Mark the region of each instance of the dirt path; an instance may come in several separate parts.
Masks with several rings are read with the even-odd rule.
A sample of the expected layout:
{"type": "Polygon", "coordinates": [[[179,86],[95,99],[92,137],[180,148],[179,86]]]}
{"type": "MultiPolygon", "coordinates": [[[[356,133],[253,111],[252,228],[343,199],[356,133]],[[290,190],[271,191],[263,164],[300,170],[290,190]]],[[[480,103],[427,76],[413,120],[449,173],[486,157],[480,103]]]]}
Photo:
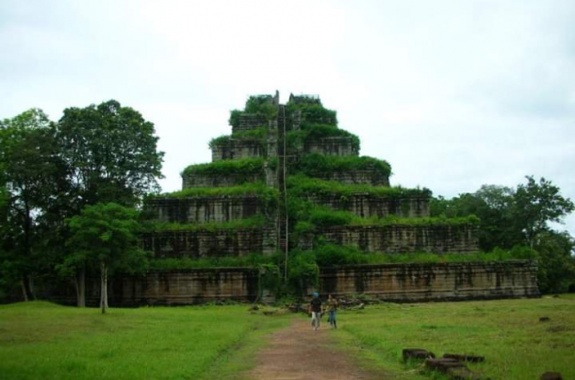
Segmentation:
{"type": "Polygon", "coordinates": [[[289,327],[271,334],[269,338],[269,344],[256,355],[256,368],[248,374],[248,379],[263,380],[271,380],[328,379],[333,380],[356,379],[368,380],[383,379],[382,374],[370,373],[361,370],[353,359],[332,346],[333,336],[337,331],[332,330],[327,323],[323,323],[319,331],[313,331],[309,321],[304,319],[298,319],[293,321],[289,327]]]}

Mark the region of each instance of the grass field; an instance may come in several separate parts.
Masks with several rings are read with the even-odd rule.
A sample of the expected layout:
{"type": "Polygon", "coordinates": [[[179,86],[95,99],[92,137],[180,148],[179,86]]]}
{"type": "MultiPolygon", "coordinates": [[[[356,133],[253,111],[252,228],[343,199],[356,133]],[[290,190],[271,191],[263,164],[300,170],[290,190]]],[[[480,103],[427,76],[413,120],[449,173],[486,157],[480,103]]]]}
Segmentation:
{"type": "Polygon", "coordinates": [[[289,316],[274,318],[249,313],[247,305],[225,306],[123,309],[111,309],[104,316],[96,309],[82,309],[59,306],[44,302],[32,302],[0,306],[0,379],[214,379],[217,370],[218,377],[225,375],[225,371],[239,371],[249,367],[250,350],[255,350],[261,342],[257,338],[267,331],[285,326],[289,321],[289,316]],[[230,355],[238,355],[237,350],[241,345],[245,360],[228,361],[230,355]]]}
{"type": "Polygon", "coordinates": [[[489,379],[515,379],[519,380],[538,379],[541,374],[547,371],[561,372],[564,379],[575,379],[575,295],[565,295],[557,298],[547,297],[539,299],[507,300],[445,303],[399,304],[386,304],[368,307],[364,310],[342,312],[340,317],[341,331],[337,332],[339,341],[351,347],[363,347],[358,352],[366,360],[396,374],[396,379],[424,379],[417,368],[421,363],[412,363],[408,367],[402,362],[401,353],[404,348],[422,348],[432,352],[439,357],[446,353],[485,356],[485,362],[476,364],[468,364],[469,369],[489,379]],[[540,317],[548,317],[549,321],[540,321],[540,317]]]}
{"type": "MultiPolygon", "coordinates": [[[[291,318],[304,318],[301,314],[279,314],[271,317],[249,312],[247,305],[124,309],[111,309],[104,316],[96,309],[82,309],[60,306],[44,302],[32,302],[0,306],[0,379],[233,379],[236,373],[249,369],[253,364],[254,353],[264,345],[266,333],[287,326],[291,318]]],[[[328,331],[344,349],[359,357],[366,366],[378,368],[396,379],[427,379],[440,377],[419,371],[419,363],[402,363],[401,354],[402,348],[421,348],[429,350],[440,356],[446,353],[474,354],[484,356],[486,362],[468,365],[471,370],[491,379],[538,379],[541,373],[551,370],[561,372],[564,379],[575,379],[575,295],[566,295],[555,298],[444,303],[368,305],[364,310],[341,310],[338,317],[340,329],[328,331]],[[549,321],[541,322],[540,317],[548,317],[549,321]]]]}

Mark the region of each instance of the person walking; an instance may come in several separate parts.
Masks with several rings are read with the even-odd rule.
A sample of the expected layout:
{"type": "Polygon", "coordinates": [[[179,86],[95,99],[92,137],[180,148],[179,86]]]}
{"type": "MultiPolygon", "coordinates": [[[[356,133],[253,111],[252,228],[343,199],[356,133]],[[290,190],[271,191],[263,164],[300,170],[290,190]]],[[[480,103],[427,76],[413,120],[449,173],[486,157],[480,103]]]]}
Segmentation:
{"type": "Polygon", "coordinates": [[[322,307],[322,301],[317,292],[312,293],[312,299],[308,307],[308,312],[311,313],[311,324],[314,331],[318,330],[320,326],[320,322],[322,307]]]}
{"type": "Polygon", "coordinates": [[[330,293],[328,296],[327,304],[326,308],[328,313],[328,321],[333,328],[337,328],[336,313],[338,306],[338,300],[330,293]]]}

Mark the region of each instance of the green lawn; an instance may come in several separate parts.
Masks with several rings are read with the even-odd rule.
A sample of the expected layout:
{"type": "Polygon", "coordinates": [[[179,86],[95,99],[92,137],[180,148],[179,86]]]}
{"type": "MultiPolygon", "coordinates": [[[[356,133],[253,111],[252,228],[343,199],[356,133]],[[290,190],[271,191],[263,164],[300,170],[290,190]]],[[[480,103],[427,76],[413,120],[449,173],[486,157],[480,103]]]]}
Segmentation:
{"type": "Polygon", "coordinates": [[[120,309],[111,309],[103,316],[98,309],[82,309],[60,306],[42,302],[32,302],[0,306],[0,379],[187,379],[214,378],[209,374],[226,362],[231,372],[250,367],[249,352],[258,347],[257,337],[267,330],[288,325],[289,316],[273,318],[248,312],[248,305],[227,306],[120,309]],[[236,363],[227,359],[241,347],[246,359],[236,363]]]}
{"type": "Polygon", "coordinates": [[[352,347],[363,347],[358,352],[369,362],[394,373],[398,379],[415,379],[424,378],[417,369],[420,363],[403,364],[401,356],[403,348],[423,348],[440,356],[447,353],[485,356],[485,362],[477,364],[467,364],[471,370],[491,379],[537,379],[545,371],[560,371],[565,379],[575,379],[575,295],[565,295],[558,298],[546,297],[538,299],[484,301],[447,303],[389,304],[369,306],[364,310],[340,312],[340,327],[335,336],[342,342],[352,347]],[[549,321],[541,322],[539,317],[548,317],[549,321]]]}
{"type": "MultiPolygon", "coordinates": [[[[32,302],[0,306],[0,379],[234,379],[238,373],[252,368],[255,351],[263,346],[267,332],[287,326],[291,318],[303,318],[305,315],[284,314],[269,316],[250,312],[248,305],[181,307],[162,307],[131,309],[111,309],[103,316],[98,309],[81,309],[56,305],[45,302],[32,302]]],[[[403,348],[424,348],[440,356],[446,353],[485,355],[485,363],[469,364],[470,369],[492,379],[537,379],[541,373],[549,370],[560,371],[565,379],[575,379],[575,295],[565,295],[558,298],[442,303],[368,305],[364,310],[341,310],[338,317],[339,329],[328,331],[344,349],[359,357],[364,365],[384,371],[394,379],[431,379],[440,377],[420,372],[419,363],[402,363],[401,354],[403,348]],[[539,317],[548,317],[550,321],[540,322],[539,317]]]]}

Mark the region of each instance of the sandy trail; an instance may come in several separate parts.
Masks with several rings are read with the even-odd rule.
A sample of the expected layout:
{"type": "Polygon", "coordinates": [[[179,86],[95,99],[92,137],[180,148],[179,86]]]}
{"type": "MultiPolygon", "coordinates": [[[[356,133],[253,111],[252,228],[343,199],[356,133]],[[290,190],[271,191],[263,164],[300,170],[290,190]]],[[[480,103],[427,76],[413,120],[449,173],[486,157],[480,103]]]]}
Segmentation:
{"type": "Polygon", "coordinates": [[[371,373],[361,370],[352,358],[338,350],[331,344],[333,340],[332,335],[337,331],[332,331],[330,326],[323,319],[321,327],[318,331],[313,331],[309,321],[305,319],[296,319],[286,328],[272,333],[269,338],[269,343],[256,355],[256,367],[248,373],[247,378],[258,380],[271,380],[328,379],[333,380],[356,379],[368,380],[383,379],[383,374],[371,373]]]}

